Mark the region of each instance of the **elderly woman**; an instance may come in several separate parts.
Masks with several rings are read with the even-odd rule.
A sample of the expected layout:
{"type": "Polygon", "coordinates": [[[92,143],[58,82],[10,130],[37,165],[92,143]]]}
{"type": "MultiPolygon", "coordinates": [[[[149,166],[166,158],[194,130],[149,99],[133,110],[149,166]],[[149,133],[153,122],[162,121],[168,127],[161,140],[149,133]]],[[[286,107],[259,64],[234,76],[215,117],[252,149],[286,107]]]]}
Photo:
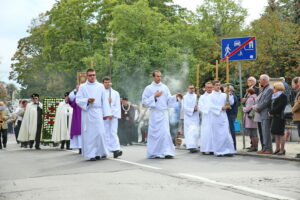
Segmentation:
{"type": "Polygon", "coordinates": [[[251,148],[247,151],[250,152],[256,152],[258,148],[258,143],[257,128],[257,124],[258,123],[254,122],[254,114],[252,117],[250,113],[257,97],[253,88],[249,88],[248,90],[248,94],[246,98],[245,106],[243,108],[243,114],[244,112],[243,118],[243,122],[245,130],[245,135],[246,135],[250,136],[251,142],[251,148]]]}
{"type": "Polygon", "coordinates": [[[255,90],[255,94],[258,95],[259,93],[259,89],[256,85],[257,81],[255,77],[252,76],[247,79],[247,84],[248,88],[253,88],[255,90]]]}
{"type": "Polygon", "coordinates": [[[281,155],[285,155],[285,148],[284,150],[285,143],[285,139],[284,134],[285,126],[284,111],[286,106],[288,102],[287,97],[283,92],[285,91],[285,88],[282,82],[275,82],[273,87],[274,87],[273,91],[271,109],[269,112],[269,116],[270,115],[272,119],[271,126],[271,133],[275,136],[276,148],[275,152],[273,154],[281,155]]]}

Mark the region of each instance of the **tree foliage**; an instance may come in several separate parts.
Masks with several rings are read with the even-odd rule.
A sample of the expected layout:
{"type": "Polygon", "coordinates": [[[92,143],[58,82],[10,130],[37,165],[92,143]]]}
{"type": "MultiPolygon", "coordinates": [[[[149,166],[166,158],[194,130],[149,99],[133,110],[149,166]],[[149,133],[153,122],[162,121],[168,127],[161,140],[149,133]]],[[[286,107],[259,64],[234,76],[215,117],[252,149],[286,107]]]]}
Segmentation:
{"type": "MultiPolygon", "coordinates": [[[[42,96],[49,96],[58,97],[75,87],[77,72],[84,71],[89,67],[94,67],[97,71],[98,79],[105,75],[109,75],[110,67],[109,51],[112,44],[106,39],[112,32],[118,40],[113,43],[112,71],[113,87],[132,100],[138,101],[143,89],[151,80],[151,70],[160,69],[165,76],[165,80],[174,92],[183,91],[187,84],[196,82],[196,66],[200,64],[201,72],[201,85],[206,81],[214,79],[215,73],[215,61],[220,59],[221,38],[246,36],[251,35],[257,36],[258,57],[256,61],[244,62],[245,71],[244,76],[253,75],[257,76],[261,73],[268,73],[274,77],[285,76],[289,79],[299,72],[299,25],[295,11],[297,1],[277,0],[269,1],[269,5],[261,18],[253,22],[250,27],[245,27],[244,23],[247,12],[240,4],[233,0],[204,0],[203,4],[194,13],[171,3],[173,0],[59,0],[51,10],[34,18],[28,31],[29,36],[19,40],[18,48],[14,56],[10,78],[22,84],[21,97],[27,97],[34,92],[38,92],[42,96]]],[[[221,81],[225,81],[225,65],[221,62],[219,74],[221,81]]],[[[231,78],[234,83],[236,63],[231,63],[231,78]]]]}

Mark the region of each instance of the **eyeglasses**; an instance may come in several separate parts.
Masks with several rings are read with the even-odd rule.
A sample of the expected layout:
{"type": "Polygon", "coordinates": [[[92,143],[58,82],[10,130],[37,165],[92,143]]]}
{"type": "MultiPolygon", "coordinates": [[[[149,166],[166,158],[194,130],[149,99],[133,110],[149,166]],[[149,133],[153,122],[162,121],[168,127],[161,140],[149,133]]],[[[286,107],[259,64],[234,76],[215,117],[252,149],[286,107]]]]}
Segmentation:
{"type": "Polygon", "coordinates": [[[97,75],[95,74],[89,74],[88,76],[90,77],[95,76],[97,75]]]}

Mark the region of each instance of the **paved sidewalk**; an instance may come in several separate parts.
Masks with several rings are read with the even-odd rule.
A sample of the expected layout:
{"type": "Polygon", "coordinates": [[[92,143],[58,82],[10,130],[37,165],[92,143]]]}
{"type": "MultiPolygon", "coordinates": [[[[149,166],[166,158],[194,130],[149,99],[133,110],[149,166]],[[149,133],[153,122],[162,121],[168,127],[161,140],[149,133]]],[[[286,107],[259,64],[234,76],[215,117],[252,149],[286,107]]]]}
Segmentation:
{"type": "MultiPolygon", "coordinates": [[[[291,142],[287,141],[285,145],[286,153],[286,155],[279,156],[277,155],[265,155],[259,154],[255,152],[247,152],[247,149],[243,149],[243,137],[244,136],[238,135],[236,139],[237,139],[237,149],[238,155],[251,156],[262,157],[276,159],[282,159],[296,161],[300,161],[300,159],[299,158],[295,158],[296,154],[299,154],[300,152],[300,142],[291,142]]],[[[245,136],[245,141],[246,147],[249,147],[250,145],[250,140],[249,136],[245,136]]],[[[275,150],[275,143],[273,143],[273,150],[275,150]]],[[[259,141],[259,151],[261,148],[260,142],[259,141]]]]}
{"type": "MultiPolygon", "coordinates": [[[[236,136],[237,146],[237,155],[244,156],[249,156],[266,158],[275,159],[286,160],[295,161],[299,161],[300,163],[300,158],[295,158],[296,154],[299,154],[300,152],[300,142],[291,142],[287,141],[285,145],[286,153],[286,155],[278,156],[280,155],[271,155],[259,154],[256,152],[247,152],[248,149],[243,149],[243,137],[242,135],[238,135],[236,136]]],[[[245,146],[246,148],[250,146],[250,140],[249,136],[245,136],[245,146]]],[[[185,150],[184,139],[183,140],[183,145],[182,145],[179,147],[176,148],[179,149],[185,150]]],[[[275,149],[275,143],[273,143],[273,149],[275,149]]],[[[261,146],[259,142],[259,151],[261,148],[261,146]]]]}

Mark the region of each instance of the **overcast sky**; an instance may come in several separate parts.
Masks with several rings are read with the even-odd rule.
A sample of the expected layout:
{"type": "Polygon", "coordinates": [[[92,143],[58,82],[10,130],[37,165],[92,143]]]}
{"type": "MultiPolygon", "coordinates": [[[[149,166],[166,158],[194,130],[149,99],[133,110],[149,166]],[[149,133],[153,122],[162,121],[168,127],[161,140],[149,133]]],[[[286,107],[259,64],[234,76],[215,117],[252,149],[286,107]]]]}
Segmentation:
{"type": "MultiPolygon", "coordinates": [[[[26,31],[32,19],[37,17],[41,13],[51,9],[52,5],[57,1],[55,0],[1,0],[0,7],[0,81],[10,82],[8,79],[10,68],[11,62],[10,60],[17,48],[18,40],[28,35],[26,31]]],[[[246,19],[246,23],[248,24],[252,21],[260,17],[264,9],[267,4],[267,0],[242,0],[242,6],[248,10],[248,16],[246,19]]],[[[184,7],[189,9],[195,11],[198,6],[204,1],[202,0],[173,0],[175,4],[178,4],[184,7]]]]}

